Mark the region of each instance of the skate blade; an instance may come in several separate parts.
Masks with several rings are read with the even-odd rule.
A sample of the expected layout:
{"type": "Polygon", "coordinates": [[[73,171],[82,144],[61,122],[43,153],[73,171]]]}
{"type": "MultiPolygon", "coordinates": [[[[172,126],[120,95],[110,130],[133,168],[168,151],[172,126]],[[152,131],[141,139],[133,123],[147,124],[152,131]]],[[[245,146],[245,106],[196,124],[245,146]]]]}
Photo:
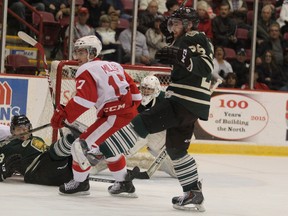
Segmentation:
{"type": "Polygon", "coordinates": [[[188,211],[201,212],[205,212],[205,208],[204,207],[201,203],[201,205],[196,205],[198,204],[187,206],[188,205],[184,206],[183,206],[176,204],[174,204],[173,207],[174,208],[178,210],[188,211]]]}
{"type": "Polygon", "coordinates": [[[133,198],[138,198],[138,195],[135,193],[126,193],[114,194],[110,193],[111,196],[118,197],[133,198]]]}
{"type": "Polygon", "coordinates": [[[66,196],[85,196],[90,195],[90,191],[83,191],[75,193],[70,193],[70,194],[68,193],[64,193],[59,191],[59,195],[66,196]]]}

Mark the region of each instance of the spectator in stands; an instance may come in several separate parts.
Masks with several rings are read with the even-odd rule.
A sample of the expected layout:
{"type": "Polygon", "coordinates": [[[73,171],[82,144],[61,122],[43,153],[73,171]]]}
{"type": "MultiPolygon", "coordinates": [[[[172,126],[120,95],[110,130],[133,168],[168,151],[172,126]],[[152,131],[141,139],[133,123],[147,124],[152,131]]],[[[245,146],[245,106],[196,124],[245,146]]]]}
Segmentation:
{"type": "Polygon", "coordinates": [[[159,15],[155,17],[154,27],[148,29],[145,35],[150,56],[150,59],[154,59],[156,51],[159,50],[167,45],[165,37],[160,30],[160,23],[164,21],[164,17],[163,15],[159,15]]]}
{"type": "MultiPolygon", "coordinates": [[[[151,65],[152,63],[149,53],[146,41],[146,38],[144,34],[137,30],[136,35],[136,39],[135,37],[136,43],[135,58],[135,62],[138,63],[146,65],[151,65]]],[[[121,32],[119,36],[119,41],[122,46],[123,49],[125,54],[124,56],[123,63],[127,63],[130,62],[131,56],[131,48],[132,28],[132,23],[133,19],[131,17],[129,20],[129,28],[126,29],[121,32]]]]}
{"type": "Polygon", "coordinates": [[[177,10],[178,8],[179,10],[179,4],[177,0],[167,0],[165,5],[166,5],[167,10],[162,14],[166,17],[167,17],[171,16],[173,12],[177,10]]]}
{"type": "Polygon", "coordinates": [[[98,34],[100,35],[102,44],[102,59],[104,60],[115,61],[119,63],[122,63],[122,48],[118,41],[116,39],[116,31],[111,28],[111,17],[106,14],[105,14],[100,17],[100,23],[99,21],[100,26],[95,29],[98,34]]]}
{"type": "Polygon", "coordinates": [[[213,38],[214,44],[215,45],[232,48],[235,49],[236,47],[237,39],[235,35],[237,26],[236,25],[233,19],[231,18],[230,13],[230,6],[228,2],[224,1],[223,1],[220,6],[220,14],[215,17],[212,21],[213,38]]]}
{"type": "Polygon", "coordinates": [[[88,8],[90,16],[87,22],[87,24],[94,28],[99,27],[99,24],[100,16],[106,14],[110,16],[111,15],[118,14],[118,18],[120,15],[120,10],[115,10],[115,9],[112,5],[108,4],[105,0],[86,0],[84,4],[84,7],[88,8]]]}
{"type": "Polygon", "coordinates": [[[145,35],[147,30],[154,27],[154,22],[155,18],[157,15],[161,15],[162,14],[158,12],[158,2],[155,0],[151,0],[153,1],[150,1],[146,10],[142,11],[139,12],[138,21],[139,21],[138,30],[139,31],[143,34],[145,35]]]}
{"type": "Polygon", "coordinates": [[[275,56],[276,64],[284,69],[288,68],[287,67],[288,61],[288,42],[284,40],[281,36],[279,23],[275,22],[270,25],[269,30],[269,38],[264,42],[257,47],[256,54],[257,58],[256,59],[256,64],[258,65],[262,63],[261,56],[263,56],[266,50],[272,50],[275,56]]]}
{"type": "Polygon", "coordinates": [[[208,38],[212,40],[213,36],[212,27],[212,21],[210,17],[209,16],[208,11],[209,7],[208,3],[203,0],[202,0],[197,3],[197,14],[198,12],[200,23],[199,21],[198,29],[200,32],[204,32],[208,38]]]}
{"type": "Polygon", "coordinates": [[[238,88],[237,81],[237,75],[235,73],[231,72],[229,72],[226,77],[225,80],[224,84],[219,87],[230,88],[238,88]]]}
{"type": "MultiPolygon", "coordinates": [[[[237,26],[237,30],[239,29],[244,29],[248,30],[247,37],[247,39],[237,38],[237,48],[243,48],[241,47],[250,48],[251,46],[251,41],[253,30],[252,25],[248,24],[247,21],[247,14],[242,12],[234,12],[233,15],[233,19],[237,26]]],[[[237,36],[237,31],[236,32],[236,38],[237,36]]]]}
{"type": "Polygon", "coordinates": [[[258,19],[257,28],[257,43],[260,44],[265,41],[269,40],[269,29],[271,24],[275,22],[276,21],[272,19],[272,10],[270,6],[268,5],[267,5],[262,8],[260,18],[258,19]]]}
{"type": "MultiPolygon", "coordinates": [[[[156,0],[157,2],[158,8],[158,12],[160,12],[162,14],[167,11],[166,4],[165,6],[166,0],[156,0]]],[[[150,2],[154,0],[140,0],[139,3],[139,10],[146,10],[148,7],[150,2]]]]}
{"type": "MultiPolygon", "coordinates": [[[[78,39],[84,36],[93,35],[95,35],[95,33],[94,29],[87,25],[87,21],[89,18],[89,12],[87,8],[83,7],[78,10],[78,19],[75,23],[74,30],[73,29],[74,35],[74,42],[78,39]]],[[[68,39],[69,33],[69,26],[66,30],[65,37],[67,37],[68,39]]]]}
{"type": "MultiPolygon", "coordinates": [[[[88,25],[87,26],[87,21],[89,17],[89,12],[87,8],[83,7],[82,7],[77,11],[78,17],[77,15],[78,19],[75,22],[75,24],[73,28],[73,42],[74,42],[78,39],[84,36],[93,35],[95,35],[95,30],[88,25]]],[[[63,55],[64,59],[68,57],[68,41],[70,30],[69,25],[66,29],[65,36],[63,43],[64,43],[63,55]]]]}
{"type": "Polygon", "coordinates": [[[221,79],[223,83],[223,86],[225,83],[225,79],[228,73],[233,71],[231,64],[227,61],[225,59],[225,52],[223,48],[224,47],[218,46],[215,49],[213,62],[214,66],[214,68],[212,74],[213,77],[216,82],[217,79],[221,79]]]}
{"type": "MultiPolygon", "coordinates": [[[[276,7],[280,7],[279,6],[281,7],[281,0],[280,1],[278,0],[274,1],[276,0],[263,0],[259,1],[258,13],[259,12],[261,13],[263,8],[266,6],[269,6],[271,8],[272,14],[271,16],[273,20],[276,20],[276,7]]],[[[259,18],[260,13],[258,16],[259,18]]]]}
{"type": "Polygon", "coordinates": [[[244,0],[227,0],[230,6],[231,12],[239,12],[246,13],[248,11],[246,1],[244,0]]]}
{"type": "Polygon", "coordinates": [[[277,20],[278,24],[279,23],[281,30],[282,35],[284,35],[287,31],[288,33],[288,0],[284,0],[280,11],[280,15],[278,19],[277,20]]]}
{"type": "Polygon", "coordinates": [[[130,18],[132,14],[126,13],[125,8],[125,4],[124,6],[121,0],[106,0],[106,2],[112,6],[113,6],[113,7],[116,11],[120,11],[120,18],[127,19],[129,19],[130,18]]]}
{"type": "Polygon", "coordinates": [[[262,57],[262,63],[256,68],[259,72],[259,81],[265,83],[270,89],[274,90],[278,90],[284,86],[287,80],[286,79],[283,74],[282,68],[277,65],[274,54],[271,50],[267,50],[262,57]]]}
{"type": "MultiPolygon", "coordinates": [[[[64,16],[69,17],[71,13],[71,9],[70,7],[72,0],[68,0],[68,3],[66,7],[60,8],[60,9],[56,14],[55,18],[57,19],[55,20],[59,20],[63,19],[64,16]]],[[[75,15],[76,15],[78,11],[82,6],[84,4],[84,0],[75,0],[75,15]]]]}
{"type": "Polygon", "coordinates": [[[67,0],[43,0],[43,2],[45,5],[45,10],[48,12],[53,13],[56,18],[56,16],[57,12],[64,8],[68,7],[68,3],[67,0]]]}
{"type": "Polygon", "coordinates": [[[246,53],[244,48],[240,48],[242,49],[237,50],[236,55],[236,59],[232,60],[230,63],[232,67],[233,71],[237,76],[237,87],[241,87],[243,84],[247,83],[247,75],[245,75],[249,73],[249,65],[246,60],[247,58],[246,53]]]}
{"type": "MultiPolygon", "coordinates": [[[[255,68],[254,75],[254,80],[253,85],[254,83],[253,88],[255,90],[269,90],[269,88],[266,84],[259,81],[259,71],[256,69],[255,68]]],[[[250,89],[249,86],[249,84],[247,83],[243,85],[242,84],[241,89],[250,89]]],[[[248,79],[249,73],[248,75],[247,73],[247,81],[248,79]]]]}
{"type": "MultiPolygon", "coordinates": [[[[10,35],[17,35],[18,31],[26,31],[26,25],[17,20],[16,18],[11,15],[8,14],[7,21],[8,26],[7,30],[7,34],[10,35]]],[[[9,0],[8,3],[8,8],[10,9],[17,15],[22,19],[27,22],[26,17],[26,12],[27,8],[26,7],[21,1],[17,0],[9,0]]],[[[45,6],[43,2],[39,0],[26,0],[27,4],[28,3],[36,9],[36,10],[41,11],[45,11],[45,6]]]]}

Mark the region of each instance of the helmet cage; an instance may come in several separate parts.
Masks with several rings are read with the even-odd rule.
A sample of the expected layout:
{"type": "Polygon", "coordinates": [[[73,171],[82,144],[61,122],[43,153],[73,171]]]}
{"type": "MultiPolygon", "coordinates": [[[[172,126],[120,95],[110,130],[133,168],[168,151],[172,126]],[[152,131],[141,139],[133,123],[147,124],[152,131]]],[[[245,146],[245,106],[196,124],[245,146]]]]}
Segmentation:
{"type": "Polygon", "coordinates": [[[146,76],[141,82],[140,87],[140,91],[142,95],[141,105],[145,106],[151,102],[154,99],[158,97],[161,91],[161,87],[160,82],[158,78],[154,76],[146,76]],[[154,91],[147,95],[147,89],[152,90],[154,91]]]}

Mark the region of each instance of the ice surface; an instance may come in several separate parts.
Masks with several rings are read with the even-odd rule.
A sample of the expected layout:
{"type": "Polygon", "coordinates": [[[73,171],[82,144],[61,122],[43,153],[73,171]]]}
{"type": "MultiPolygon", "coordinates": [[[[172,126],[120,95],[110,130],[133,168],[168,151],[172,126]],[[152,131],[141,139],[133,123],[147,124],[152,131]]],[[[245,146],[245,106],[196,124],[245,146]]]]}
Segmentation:
{"type": "MultiPolygon", "coordinates": [[[[210,216],[288,216],[288,157],[272,157],[225,155],[194,155],[198,164],[200,179],[203,179],[203,191],[205,198],[205,204],[206,212],[202,213],[188,212],[179,211],[172,208],[171,199],[173,196],[182,194],[181,188],[177,180],[169,177],[167,174],[159,171],[153,176],[151,180],[135,180],[134,183],[139,198],[135,199],[119,197],[120,198],[113,197],[108,194],[107,189],[110,183],[90,182],[91,188],[91,196],[77,197],[62,196],[58,194],[58,188],[45,186],[25,184],[22,178],[16,177],[8,179],[4,182],[0,183],[0,216],[59,216],[84,216],[88,215],[101,216],[155,216],[201,215],[210,216]]],[[[110,176],[109,171],[104,171],[98,177],[109,178],[110,176]]]]}

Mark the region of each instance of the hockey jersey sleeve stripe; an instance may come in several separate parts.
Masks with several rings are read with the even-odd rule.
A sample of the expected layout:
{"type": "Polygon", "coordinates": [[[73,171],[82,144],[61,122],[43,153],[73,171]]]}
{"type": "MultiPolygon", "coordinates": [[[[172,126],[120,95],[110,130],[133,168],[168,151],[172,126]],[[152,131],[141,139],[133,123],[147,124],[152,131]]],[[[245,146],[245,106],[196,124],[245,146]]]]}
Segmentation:
{"type": "Polygon", "coordinates": [[[87,100],[78,96],[76,96],[73,98],[75,102],[81,106],[82,106],[88,109],[94,106],[95,104],[96,103],[87,100]]]}
{"type": "Polygon", "coordinates": [[[184,89],[195,91],[203,93],[209,95],[211,95],[211,92],[208,90],[203,89],[191,86],[181,84],[171,83],[170,86],[184,89]]]}
{"type": "Polygon", "coordinates": [[[206,64],[207,66],[208,64],[208,66],[212,72],[214,68],[213,63],[212,61],[211,63],[211,59],[206,55],[202,56],[201,57],[206,64]]]}
{"type": "Polygon", "coordinates": [[[176,97],[181,98],[185,100],[186,100],[197,103],[206,105],[210,105],[210,102],[208,101],[198,99],[186,96],[181,95],[173,92],[172,95],[176,97]]]}

